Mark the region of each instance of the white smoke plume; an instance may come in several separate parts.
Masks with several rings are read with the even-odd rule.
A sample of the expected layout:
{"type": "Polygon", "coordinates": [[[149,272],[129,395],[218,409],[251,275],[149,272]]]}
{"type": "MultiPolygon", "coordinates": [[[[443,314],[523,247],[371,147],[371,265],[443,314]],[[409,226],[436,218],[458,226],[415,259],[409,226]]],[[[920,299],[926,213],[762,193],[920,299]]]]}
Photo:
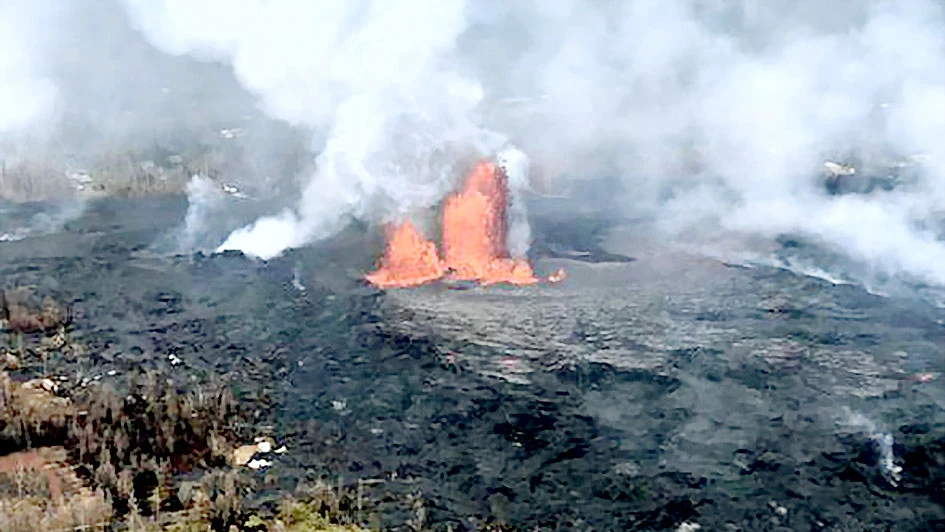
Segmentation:
{"type": "MultiPolygon", "coordinates": [[[[254,97],[238,85],[230,66],[201,63],[190,58],[171,56],[156,48],[132,25],[122,0],[75,0],[67,2],[48,0],[6,0],[0,3],[0,96],[0,158],[9,166],[59,167],[63,170],[88,168],[96,158],[146,151],[160,145],[162,149],[181,149],[182,144],[198,145],[215,138],[221,128],[237,126],[253,108],[254,97]]],[[[254,153],[247,156],[254,163],[254,153]]]]}
{"type": "Polygon", "coordinates": [[[196,175],[191,178],[187,186],[188,208],[185,216],[184,225],[177,243],[179,249],[184,250],[200,249],[200,239],[207,231],[207,227],[211,218],[220,207],[223,195],[219,187],[209,179],[203,176],[196,175]]]}
{"type": "Polygon", "coordinates": [[[875,422],[861,413],[852,411],[845,406],[842,410],[842,416],[837,419],[838,428],[865,433],[873,442],[879,455],[879,465],[885,477],[893,486],[897,486],[900,481],[903,468],[899,459],[895,456],[895,442],[892,434],[879,428],[875,422]]]}
{"type": "Polygon", "coordinates": [[[297,205],[234,232],[223,245],[265,258],[333,233],[351,217],[391,217],[434,204],[454,185],[463,153],[495,154],[511,139],[545,167],[570,180],[617,172],[628,185],[627,207],[659,214],[665,228],[678,232],[713,224],[720,229],[775,235],[787,231],[810,235],[875,265],[945,283],[945,248],[933,233],[915,226],[934,217],[945,204],[945,154],[940,139],[945,138],[945,18],[940,3],[930,0],[844,2],[760,0],[729,2],[698,0],[469,2],[458,0],[284,2],[242,1],[126,0],[135,20],[156,45],[169,52],[226,61],[272,116],[316,130],[317,167],[297,205]],[[916,185],[890,194],[836,198],[824,194],[819,172],[826,156],[891,153],[929,153],[934,160],[916,185]],[[528,96],[526,107],[504,106],[503,97],[528,96]]]}
{"type": "Polygon", "coordinates": [[[436,203],[452,186],[464,152],[486,152],[501,145],[501,137],[484,130],[475,123],[475,108],[484,95],[479,81],[462,73],[455,42],[468,25],[465,2],[409,0],[395,3],[334,1],[310,2],[160,2],[128,0],[128,4],[155,43],[173,53],[191,53],[230,62],[242,82],[261,97],[264,108],[275,117],[319,131],[324,136],[314,176],[303,191],[299,205],[232,233],[221,249],[239,249],[265,259],[336,232],[350,216],[368,217],[376,213],[401,214],[436,203]]]}
{"type": "MultiPolygon", "coordinates": [[[[945,13],[939,0],[642,0],[402,1],[366,0],[165,0],[77,1],[68,5],[12,0],[0,7],[0,41],[8,51],[0,61],[0,129],[13,130],[49,113],[66,115],[86,106],[96,110],[93,122],[130,136],[136,129],[186,127],[213,108],[219,117],[234,109],[205,97],[200,104],[164,106],[162,82],[185,95],[198,86],[227,100],[226,76],[207,75],[215,65],[226,68],[268,115],[310,133],[315,166],[296,201],[230,234],[222,246],[266,258],[333,234],[354,217],[382,222],[423,211],[453,190],[472,157],[496,156],[513,144],[558,182],[550,188],[577,188],[579,179],[619,175],[628,193],[621,199],[627,213],[652,215],[670,235],[687,236],[712,230],[767,236],[797,232],[889,273],[902,272],[936,283],[945,283],[945,248],[939,234],[945,207],[945,13]],[[890,191],[836,197],[823,191],[824,160],[880,162],[921,153],[927,161],[912,181],[890,191]],[[165,54],[143,48],[141,35],[165,54]]],[[[509,246],[518,254],[528,246],[528,226],[515,223],[509,246]]],[[[513,215],[522,218],[520,199],[513,190],[513,215]]]]}
{"type": "Polygon", "coordinates": [[[499,152],[496,157],[499,166],[507,177],[509,192],[508,224],[507,246],[511,257],[521,258],[525,257],[531,244],[531,229],[528,219],[528,214],[523,197],[523,193],[531,188],[530,183],[531,164],[527,154],[511,146],[499,152]]]}

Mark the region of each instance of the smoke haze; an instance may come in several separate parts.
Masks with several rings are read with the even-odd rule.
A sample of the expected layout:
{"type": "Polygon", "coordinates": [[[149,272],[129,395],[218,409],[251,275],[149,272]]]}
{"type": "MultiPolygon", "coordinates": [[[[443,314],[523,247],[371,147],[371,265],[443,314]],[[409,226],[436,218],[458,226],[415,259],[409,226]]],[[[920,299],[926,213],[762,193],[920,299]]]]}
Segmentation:
{"type": "MultiPolygon", "coordinates": [[[[59,139],[98,145],[220,124],[256,110],[305,134],[314,159],[311,169],[299,176],[299,195],[248,226],[235,228],[220,247],[266,258],[331,235],[355,218],[378,223],[420,215],[453,189],[472,159],[520,149],[534,164],[516,166],[523,176],[539,168],[554,190],[577,188],[582,180],[615,175],[624,184],[620,203],[627,214],[650,216],[668,236],[704,239],[719,233],[745,233],[766,238],[795,232],[887,273],[902,273],[939,284],[945,283],[945,248],[939,235],[945,199],[945,10],[938,0],[792,0],[643,0],[403,1],[124,0],[120,3],[72,1],[65,13],[48,2],[15,0],[0,6],[0,43],[9,51],[0,60],[0,132],[70,131],[62,125],[92,124],[99,135],[59,133],[59,139]],[[886,193],[828,196],[823,185],[824,160],[894,161],[915,153],[928,158],[913,181],[886,193]]],[[[528,247],[529,229],[519,224],[510,247],[520,254],[528,247]]],[[[255,138],[255,149],[270,154],[277,140],[255,138]]],[[[521,204],[512,213],[522,219],[521,204]]]]}
{"type": "Polygon", "coordinates": [[[44,114],[49,112],[55,99],[55,89],[51,81],[43,77],[41,70],[42,66],[36,64],[36,48],[42,48],[42,41],[31,41],[31,35],[37,32],[45,15],[41,10],[36,10],[26,0],[13,0],[0,5],[0,46],[5,51],[0,57],[0,76],[3,82],[0,86],[0,115],[0,133],[8,134],[25,128],[35,121],[42,119],[44,114]]]}

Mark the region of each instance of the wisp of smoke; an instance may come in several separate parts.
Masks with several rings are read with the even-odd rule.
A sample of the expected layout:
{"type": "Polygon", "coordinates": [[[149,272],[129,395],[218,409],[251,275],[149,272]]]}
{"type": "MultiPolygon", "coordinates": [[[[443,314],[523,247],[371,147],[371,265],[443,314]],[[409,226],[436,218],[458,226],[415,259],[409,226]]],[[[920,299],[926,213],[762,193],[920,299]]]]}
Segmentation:
{"type": "Polygon", "coordinates": [[[901,473],[903,469],[896,456],[894,447],[895,443],[893,435],[888,432],[879,429],[876,423],[859,412],[855,412],[846,407],[842,408],[842,414],[837,423],[840,428],[852,429],[859,432],[865,432],[874,443],[879,456],[879,465],[888,482],[895,486],[901,481],[901,473]]]}
{"type": "MultiPolygon", "coordinates": [[[[513,145],[564,185],[601,176],[620,176],[627,194],[620,198],[627,212],[651,214],[670,235],[702,234],[707,230],[769,236],[796,232],[889,273],[901,273],[945,284],[945,250],[938,227],[945,211],[945,148],[945,7],[936,0],[734,0],[543,0],[503,1],[263,0],[120,0],[124,13],[94,17],[106,24],[131,26],[167,55],[225,65],[267,115],[311,133],[311,150],[318,155],[296,202],[231,233],[220,247],[268,258],[335,233],[353,218],[382,223],[425,211],[454,189],[472,158],[499,155],[513,145]],[[826,157],[878,161],[919,153],[929,159],[914,181],[889,192],[835,197],[824,192],[822,170],[826,157]]],[[[51,15],[37,3],[15,0],[0,6],[5,54],[0,62],[3,102],[20,100],[16,106],[0,105],[0,129],[14,129],[74,99],[75,78],[59,78],[58,92],[44,80],[50,52],[64,49],[62,41],[35,38],[51,15]]],[[[515,221],[509,247],[520,255],[528,247],[528,226],[515,221]]],[[[517,183],[513,177],[512,218],[525,219],[517,183]]],[[[101,38],[90,56],[107,63],[101,38]]],[[[157,62],[143,51],[133,57],[157,62]]]]}
{"type": "Polygon", "coordinates": [[[185,216],[184,227],[178,239],[177,245],[180,250],[190,250],[199,249],[201,237],[207,232],[206,228],[215,210],[219,208],[222,198],[222,194],[218,186],[209,179],[200,175],[196,175],[191,178],[187,186],[188,208],[185,216]]]}

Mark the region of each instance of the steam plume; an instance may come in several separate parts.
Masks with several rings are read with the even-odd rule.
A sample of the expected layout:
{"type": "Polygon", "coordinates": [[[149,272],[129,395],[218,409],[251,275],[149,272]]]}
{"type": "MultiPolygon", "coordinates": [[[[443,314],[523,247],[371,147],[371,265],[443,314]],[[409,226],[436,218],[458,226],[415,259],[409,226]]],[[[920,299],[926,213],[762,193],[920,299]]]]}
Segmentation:
{"type": "Polygon", "coordinates": [[[939,154],[945,122],[945,75],[940,68],[945,20],[940,6],[930,0],[839,2],[602,1],[591,4],[574,0],[531,2],[244,2],[235,7],[222,3],[127,0],[138,22],[156,44],[173,53],[190,53],[229,62],[246,87],[258,94],[271,115],[319,131],[317,168],[298,205],[233,233],[223,246],[266,257],[332,233],[350,216],[391,218],[439,201],[461,173],[454,165],[463,151],[498,151],[511,136],[526,153],[572,179],[607,172],[623,175],[632,194],[627,206],[658,212],[675,232],[712,222],[721,228],[774,234],[788,230],[806,233],[849,250],[855,257],[945,281],[945,267],[928,265],[945,257],[945,250],[933,236],[913,229],[913,221],[930,216],[942,203],[941,166],[931,167],[917,192],[839,200],[823,195],[815,175],[826,151],[852,155],[866,149],[939,154]],[[534,97],[527,108],[503,112],[496,102],[514,90],[534,97]]]}
{"type": "Polygon", "coordinates": [[[275,117],[322,132],[326,139],[319,147],[317,169],[296,207],[234,232],[221,248],[235,248],[265,258],[333,233],[351,216],[369,217],[379,212],[394,216],[436,203],[452,186],[464,152],[487,151],[500,145],[498,135],[491,135],[474,123],[474,109],[484,95],[479,80],[462,75],[455,48],[456,40],[466,27],[465,3],[411,0],[403,2],[242,2],[236,10],[215,2],[200,3],[129,1],[130,6],[154,42],[175,53],[196,53],[231,62],[241,80],[260,95],[264,108],[275,117]]]}
{"type": "MultiPolygon", "coordinates": [[[[122,0],[119,12],[110,1],[72,3],[66,16],[39,1],[10,0],[0,7],[5,55],[0,64],[4,81],[0,109],[0,130],[13,131],[50,114],[67,114],[91,102],[101,111],[117,98],[94,98],[90,87],[111,87],[117,95],[149,95],[160,78],[208,86],[208,77],[180,75],[188,57],[202,62],[202,73],[223,64],[268,116],[310,133],[316,160],[297,201],[231,233],[222,246],[266,258],[334,233],[353,217],[382,222],[413,217],[454,190],[472,160],[515,146],[566,188],[585,178],[619,175],[627,192],[621,199],[627,213],[650,213],[670,235],[691,235],[696,228],[768,236],[798,232],[878,268],[945,284],[945,249],[938,232],[945,204],[945,73],[945,12],[937,0],[734,0],[642,0],[404,1],[122,0]],[[920,152],[929,161],[913,171],[916,179],[891,192],[839,197],[823,192],[824,160],[861,161],[885,172],[886,162],[920,152]],[[74,64],[94,67],[104,80],[82,81],[74,64]],[[114,49],[135,50],[120,61],[130,71],[115,75],[114,49]],[[167,56],[142,48],[136,29],[167,56]],[[136,64],[167,66],[157,74],[136,64]],[[154,83],[130,83],[150,73],[154,83]],[[72,69],[61,56],[73,49],[72,69]]],[[[113,111],[109,126],[128,135],[169,116],[181,126],[196,113],[170,111],[143,97],[120,99],[124,108],[155,111],[125,122],[113,111]]],[[[527,225],[512,224],[522,230],[509,244],[517,254],[528,247],[527,225]]],[[[225,76],[212,82],[211,93],[227,92],[225,76]]],[[[513,190],[511,213],[521,218],[513,190]]],[[[220,105],[220,117],[239,106],[220,105]]]]}

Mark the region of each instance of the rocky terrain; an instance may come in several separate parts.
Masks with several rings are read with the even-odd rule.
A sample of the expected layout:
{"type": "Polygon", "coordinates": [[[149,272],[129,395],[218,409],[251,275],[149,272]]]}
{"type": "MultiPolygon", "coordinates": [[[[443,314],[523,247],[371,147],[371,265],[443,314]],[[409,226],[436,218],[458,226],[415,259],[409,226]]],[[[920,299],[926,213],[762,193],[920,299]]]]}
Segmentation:
{"type": "MultiPolygon", "coordinates": [[[[378,292],[361,281],[382,246],[377,234],[356,226],[334,239],[262,264],[239,255],[166,255],[154,246],[182,221],[187,202],[170,197],[97,200],[62,230],[0,244],[0,274],[7,289],[26,290],[28,307],[40,313],[46,296],[62,305],[67,343],[54,340],[60,329],[8,337],[16,364],[7,371],[17,385],[47,378],[74,405],[102,404],[97,388],[128,391],[144,385],[142,397],[189,396],[213,389],[232,396],[233,414],[196,434],[197,442],[226,441],[225,447],[193,442],[189,447],[200,468],[230,467],[244,483],[236,525],[249,529],[248,515],[274,519],[287,496],[310,498],[331,489],[337,516],[370,529],[507,530],[935,530],[945,525],[945,409],[940,352],[945,312],[920,301],[877,297],[851,285],[838,285],[772,268],[731,266],[636,236],[632,226],[589,215],[563,221],[536,216],[535,265],[541,274],[564,266],[569,278],[557,285],[515,288],[432,285],[414,290],[378,292]],[[233,466],[234,452],[246,444],[257,448],[242,466],[233,466]],[[271,442],[263,454],[256,440],[271,442]]],[[[177,470],[166,476],[176,498],[185,482],[200,481],[177,470]]],[[[7,206],[10,219],[32,219],[24,206],[7,206]]],[[[78,448],[60,435],[49,442],[65,449],[78,448]]],[[[160,408],[143,419],[161,419],[174,409],[160,408]]],[[[112,433],[100,438],[112,446],[124,440],[112,433]]],[[[86,486],[108,486],[87,472],[86,486]]],[[[71,463],[90,463],[81,452],[71,463]]],[[[7,451],[30,452],[20,443],[7,451]]]]}

